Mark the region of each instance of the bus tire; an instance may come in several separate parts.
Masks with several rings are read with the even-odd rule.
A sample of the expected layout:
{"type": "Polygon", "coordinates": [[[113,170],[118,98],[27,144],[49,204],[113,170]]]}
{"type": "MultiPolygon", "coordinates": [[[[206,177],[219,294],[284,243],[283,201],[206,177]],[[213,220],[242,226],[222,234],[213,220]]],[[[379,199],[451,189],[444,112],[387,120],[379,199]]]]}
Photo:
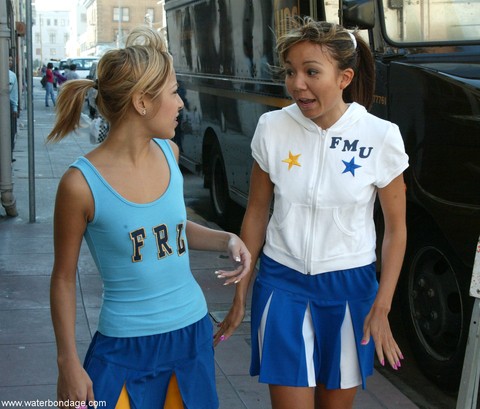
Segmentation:
{"type": "Polygon", "coordinates": [[[402,316],[406,334],[419,368],[429,379],[446,391],[454,392],[458,389],[461,376],[473,302],[468,295],[471,274],[454,253],[438,229],[431,223],[409,225],[408,244],[400,282],[400,300],[402,316]]]}
{"type": "Polygon", "coordinates": [[[209,167],[210,175],[209,179],[210,183],[209,189],[212,208],[215,220],[221,227],[226,228],[228,227],[229,214],[232,203],[229,194],[228,180],[227,178],[223,156],[220,147],[218,143],[214,143],[211,150],[210,157],[210,165],[209,167]]]}

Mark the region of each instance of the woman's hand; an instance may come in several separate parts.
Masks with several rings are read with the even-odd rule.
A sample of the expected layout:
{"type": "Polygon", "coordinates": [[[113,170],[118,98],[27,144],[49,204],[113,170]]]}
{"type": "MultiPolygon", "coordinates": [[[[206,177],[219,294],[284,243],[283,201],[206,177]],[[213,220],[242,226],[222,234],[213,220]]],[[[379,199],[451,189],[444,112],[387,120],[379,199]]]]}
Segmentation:
{"type": "MultiPolygon", "coordinates": [[[[215,272],[219,278],[226,278],[224,285],[233,284],[237,284],[245,277],[250,275],[251,267],[251,255],[244,243],[238,236],[231,234],[228,244],[228,251],[230,256],[238,265],[236,269],[232,271],[219,270],[215,272]]],[[[219,329],[214,336],[214,346],[218,345],[219,342],[227,340],[242,322],[245,314],[245,306],[243,302],[239,302],[234,300],[233,304],[224,320],[218,324],[219,329]]],[[[236,293],[241,288],[247,288],[249,283],[243,283],[236,287],[236,293]]]]}
{"type": "Polygon", "coordinates": [[[90,402],[94,402],[93,384],[90,378],[78,360],[72,360],[74,361],[59,365],[59,373],[57,387],[57,399],[62,402],[74,402],[79,403],[79,407],[82,407],[82,403],[86,408],[90,402]]]}
{"type": "Polygon", "coordinates": [[[382,248],[379,288],[372,308],[364,321],[364,336],[362,343],[367,344],[371,335],[374,339],[377,355],[381,364],[385,366],[385,359],[396,371],[400,367],[403,356],[392,334],[388,320],[388,316],[401,269],[405,251],[406,241],[406,234],[405,215],[406,211],[405,186],[402,174],[393,180],[385,187],[378,190],[379,197],[384,218],[385,227],[382,248]]]}
{"type": "Polygon", "coordinates": [[[375,347],[378,358],[383,367],[385,364],[385,358],[394,370],[398,370],[401,366],[401,362],[404,358],[402,353],[393,336],[388,319],[388,314],[389,310],[380,308],[374,305],[367,316],[364,323],[364,335],[361,344],[366,346],[372,336],[375,343],[375,347]]]}
{"type": "Polygon", "coordinates": [[[219,270],[215,272],[218,278],[226,278],[224,285],[237,284],[249,273],[251,265],[251,255],[244,243],[237,235],[230,233],[230,238],[228,241],[227,248],[230,258],[235,262],[236,267],[233,271],[219,270]]]}
{"type": "Polygon", "coordinates": [[[214,336],[214,346],[217,346],[221,342],[227,340],[234,332],[242,322],[244,318],[245,312],[245,308],[242,304],[234,303],[231,308],[227,315],[223,321],[217,325],[219,329],[214,336]]]}

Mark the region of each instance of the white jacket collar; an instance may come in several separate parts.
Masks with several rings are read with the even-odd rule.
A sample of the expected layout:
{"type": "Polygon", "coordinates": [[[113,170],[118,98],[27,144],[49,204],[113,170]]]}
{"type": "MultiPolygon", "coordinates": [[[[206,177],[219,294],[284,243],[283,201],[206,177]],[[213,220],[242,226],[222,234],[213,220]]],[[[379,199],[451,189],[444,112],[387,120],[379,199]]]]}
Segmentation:
{"type": "MultiPolygon", "coordinates": [[[[355,102],[349,104],[349,106],[345,113],[340,117],[338,121],[329,128],[330,132],[341,132],[348,128],[352,127],[358,119],[367,113],[366,109],[361,105],[355,102]]],[[[314,123],[311,119],[305,117],[296,103],[294,103],[282,109],[283,111],[293,118],[296,122],[307,130],[313,132],[317,131],[320,127],[314,123]]]]}

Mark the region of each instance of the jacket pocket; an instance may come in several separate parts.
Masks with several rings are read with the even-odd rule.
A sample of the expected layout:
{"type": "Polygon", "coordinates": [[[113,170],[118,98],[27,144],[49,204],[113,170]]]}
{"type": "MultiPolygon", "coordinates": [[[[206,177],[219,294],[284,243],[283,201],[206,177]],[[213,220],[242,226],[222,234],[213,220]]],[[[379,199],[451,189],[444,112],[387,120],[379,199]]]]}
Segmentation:
{"type": "Polygon", "coordinates": [[[284,253],[290,254],[295,258],[304,259],[306,255],[307,229],[310,224],[311,216],[311,208],[305,205],[293,203],[283,204],[282,208],[278,205],[275,209],[271,219],[267,233],[267,239],[271,246],[278,248],[284,253]]]}
{"type": "Polygon", "coordinates": [[[317,208],[317,213],[315,231],[313,236],[314,244],[314,252],[312,256],[315,261],[332,259],[345,256],[349,254],[355,254],[360,251],[365,245],[365,211],[359,206],[349,206],[347,207],[317,208]]]}

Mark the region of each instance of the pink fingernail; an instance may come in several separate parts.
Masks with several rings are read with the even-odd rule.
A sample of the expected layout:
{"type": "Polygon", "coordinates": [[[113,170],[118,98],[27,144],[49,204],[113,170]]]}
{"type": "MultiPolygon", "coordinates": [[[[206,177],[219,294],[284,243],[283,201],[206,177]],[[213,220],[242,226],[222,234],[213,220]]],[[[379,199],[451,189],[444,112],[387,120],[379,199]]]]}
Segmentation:
{"type": "Polygon", "coordinates": [[[221,335],[219,339],[221,340],[219,341],[224,341],[226,339],[225,335],[221,335]]]}
{"type": "Polygon", "coordinates": [[[367,345],[367,340],[362,339],[361,344],[362,345],[367,345]]]}
{"type": "Polygon", "coordinates": [[[381,363],[382,366],[385,366],[385,361],[382,359],[380,363],[381,363]]]}

